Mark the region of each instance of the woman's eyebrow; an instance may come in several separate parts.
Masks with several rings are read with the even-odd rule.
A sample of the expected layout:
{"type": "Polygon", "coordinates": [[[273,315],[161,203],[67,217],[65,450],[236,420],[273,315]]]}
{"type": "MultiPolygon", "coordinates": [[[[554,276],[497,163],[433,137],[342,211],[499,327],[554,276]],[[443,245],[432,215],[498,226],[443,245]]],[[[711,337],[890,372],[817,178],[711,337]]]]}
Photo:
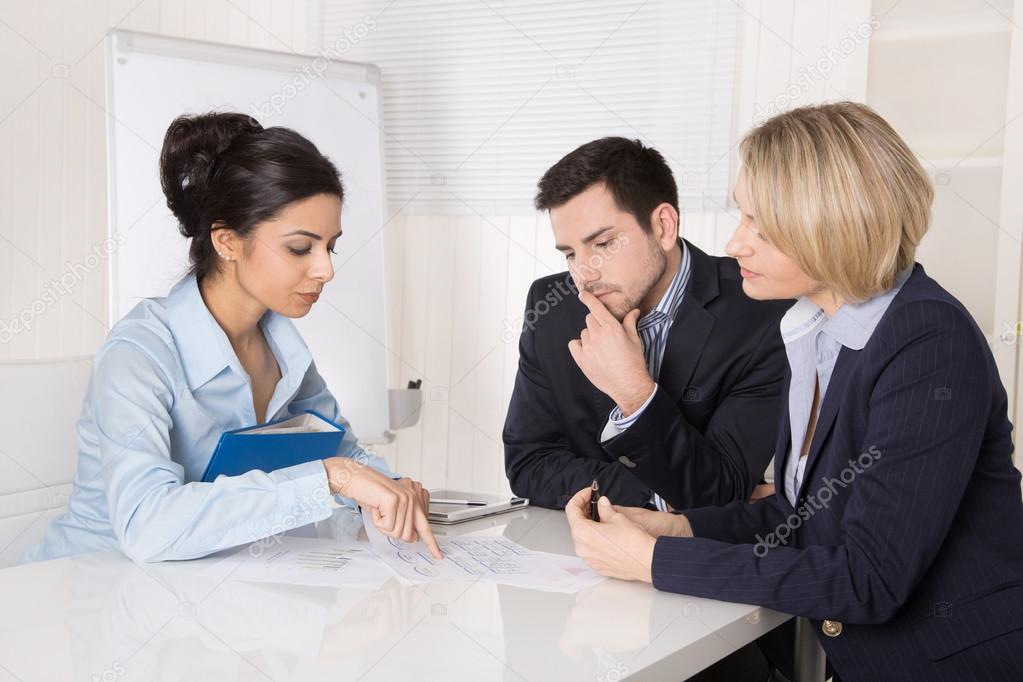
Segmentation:
{"type": "MultiPolygon", "coordinates": [[[[321,236],[312,232],[304,230],[297,230],[286,234],[285,233],[284,237],[295,236],[295,235],[306,236],[316,240],[322,240],[321,236]]],[[[340,231],[330,238],[332,239],[341,236],[342,231],[340,231]]]]}

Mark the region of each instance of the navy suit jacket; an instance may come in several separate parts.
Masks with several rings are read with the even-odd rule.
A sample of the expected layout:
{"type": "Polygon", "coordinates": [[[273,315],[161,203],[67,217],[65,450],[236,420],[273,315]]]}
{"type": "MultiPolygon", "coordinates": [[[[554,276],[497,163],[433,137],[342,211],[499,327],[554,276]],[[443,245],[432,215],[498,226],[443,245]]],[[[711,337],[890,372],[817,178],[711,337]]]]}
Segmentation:
{"type": "Polygon", "coordinates": [[[655,396],[638,419],[624,432],[602,443],[599,438],[615,403],[592,385],[573,360],[567,346],[585,327],[586,309],[566,273],[538,279],[530,289],[519,347],[520,361],[504,429],[506,471],[513,491],[539,506],[562,509],[571,496],[597,479],[602,492],[615,504],[638,506],[647,502],[653,488],[676,509],[747,499],[770,462],[786,364],[778,323],[791,302],[758,303],[745,296],[735,259],[709,256],[686,242],[692,259],[689,283],[668,335],[655,396]]]}
{"type": "MultiPolygon", "coordinates": [[[[823,402],[795,509],[782,492],[756,503],[686,511],[696,538],[659,537],[654,552],[652,579],[658,589],[729,601],[755,604],[810,618],[830,661],[843,680],[1023,680],[1023,508],[1019,473],[1013,465],[1007,399],[985,337],[964,307],[917,266],[861,351],[842,348],[823,402]]],[[[777,438],[775,480],[780,482],[791,439],[787,414],[777,438]]]]}

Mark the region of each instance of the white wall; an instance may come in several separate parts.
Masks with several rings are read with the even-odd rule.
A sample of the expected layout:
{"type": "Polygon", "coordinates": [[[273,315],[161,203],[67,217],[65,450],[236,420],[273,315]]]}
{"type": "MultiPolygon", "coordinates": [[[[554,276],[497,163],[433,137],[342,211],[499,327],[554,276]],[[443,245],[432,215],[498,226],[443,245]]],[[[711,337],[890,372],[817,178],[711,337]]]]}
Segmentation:
{"type": "Polygon", "coordinates": [[[105,157],[104,33],[113,27],[279,50],[305,50],[308,42],[306,0],[109,0],[84,2],[44,1],[0,3],[0,138],[4,158],[0,164],[0,359],[47,358],[95,353],[109,330],[104,242],[107,232],[105,157]],[[49,283],[64,277],[63,293],[49,283]]]}

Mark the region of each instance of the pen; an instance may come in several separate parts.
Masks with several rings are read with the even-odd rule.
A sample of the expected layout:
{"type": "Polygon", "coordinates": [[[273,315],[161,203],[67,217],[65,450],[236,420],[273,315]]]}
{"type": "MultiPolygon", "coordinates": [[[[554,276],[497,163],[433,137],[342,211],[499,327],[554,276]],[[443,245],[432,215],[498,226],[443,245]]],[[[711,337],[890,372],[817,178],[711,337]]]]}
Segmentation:
{"type": "Polygon", "coordinates": [[[589,504],[590,510],[590,517],[592,521],[599,522],[598,502],[599,498],[599,486],[597,481],[595,478],[591,485],[591,492],[589,504]]]}
{"type": "Polygon", "coordinates": [[[479,501],[475,501],[460,499],[430,498],[431,503],[460,505],[477,506],[486,506],[487,502],[479,501]]]}

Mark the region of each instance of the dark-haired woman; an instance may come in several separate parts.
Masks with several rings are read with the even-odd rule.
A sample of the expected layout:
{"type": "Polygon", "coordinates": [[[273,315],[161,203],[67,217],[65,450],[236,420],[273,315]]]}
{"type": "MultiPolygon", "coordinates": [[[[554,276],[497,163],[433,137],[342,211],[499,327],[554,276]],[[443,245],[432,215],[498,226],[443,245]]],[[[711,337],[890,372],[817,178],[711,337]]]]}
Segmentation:
{"type": "Polygon", "coordinates": [[[349,428],[336,456],[267,473],[258,470],[209,482],[199,482],[221,432],[314,410],[347,426],[291,319],[306,315],[334,273],[330,256],[339,237],[344,191],[338,171],[307,139],[287,128],[266,128],[242,114],[210,114],[177,118],[166,132],[160,162],[161,181],[168,205],[190,243],[191,271],[163,298],[145,299],[114,327],[97,356],[78,427],[80,460],[67,512],[52,523],[43,540],[25,554],[28,561],[117,548],[136,562],[196,558],[329,517],[334,494],[372,514],[374,524],[385,534],[406,540],[422,538],[439,558],[440,553],[426,519],[428,495],[416,481],[394,478],[384,461],[361,450],[349,428]]]}

